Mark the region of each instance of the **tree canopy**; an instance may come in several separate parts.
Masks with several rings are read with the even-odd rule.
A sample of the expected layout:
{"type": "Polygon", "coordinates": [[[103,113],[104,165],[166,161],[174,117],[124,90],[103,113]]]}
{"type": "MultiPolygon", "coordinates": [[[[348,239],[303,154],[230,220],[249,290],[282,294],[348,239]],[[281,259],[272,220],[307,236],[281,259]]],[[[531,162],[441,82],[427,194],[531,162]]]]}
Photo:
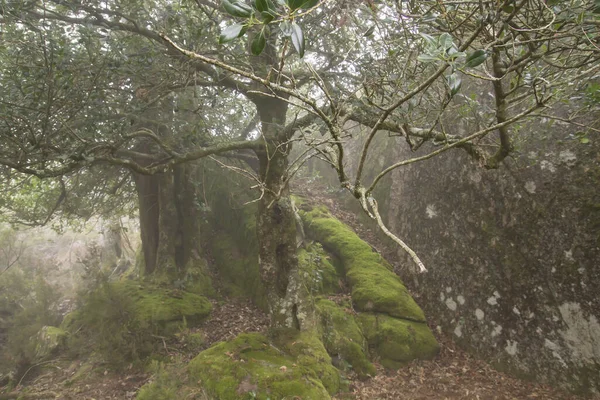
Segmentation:
{"type": "Polygon", "coordinates": [[[366,212],[424,269],[415,253],[383,225],[372,191],[390,171],[458,147],[466,151],[487,168],[495,168],[514,151],[512,134],[516,123],[542,116],[579,124],[579,118],[593,107],[582,103],[574,115],[555,114],[555,106],[596,83],[600,67],[599,4],[590,1],[524,0],[484,1],[313,0],[197,1],[138,0],[130,1],[33,0],[1,2],[1,29],[0,172],[10,187],[0,206],[18,211],[20,218],[44,224],[56,210],[85,214],[126,206],[134,185],[129,172],[145,175],[159,173],[201,158],[223,155],[246,161],[240,172],[249,177],[267,209],[287,193],[288,182],[303,163],[310,158],[321,158],[336,170],[341,186],[358,199],[366,212]],[[402,137],[412,150],[430,142],[434,146],[427,155],[398,161],[378,171],[371,181],[364,180],[373,138],[386,132],[402,137]],[[353,125],[367,127],[366,140],[357,155],[350,156],[347,144],[353,125]],[[444,122],[459,111],[469,123],[460,133],[444,122]],[[294,142],[305,146],[297,159],[288,159],[294,142]],[[15,204],[15,193],[26,199],[15,204]]]}

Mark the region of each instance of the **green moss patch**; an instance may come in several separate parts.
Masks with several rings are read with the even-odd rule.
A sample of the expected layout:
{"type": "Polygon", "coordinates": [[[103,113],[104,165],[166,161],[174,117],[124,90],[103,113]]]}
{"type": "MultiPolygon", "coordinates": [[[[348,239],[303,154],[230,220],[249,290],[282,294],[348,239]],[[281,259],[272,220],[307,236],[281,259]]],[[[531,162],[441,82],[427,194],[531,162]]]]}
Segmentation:
{"type": "Polygon", "coordinates": [[[197,324],[208,316],[212,308],[211,304],[205,297],[178,290],[170,290],[129,281],[106,283],[83,299],[83,304],[76,312],[69,314],[61,324],[61,328],[70,333],[68,344],[71,350],[77,353],[88,353],[91,345],[111,364],[118,367],[128,362],[141,359],[152,353],[157,342],[156,336],[167,336],[175,333],[185,326],[197,324]]]}
{"type": "Polygon", "coordinates": [[[197,382],[207,393],[212,398],[223,400],[252,399],[285,399],[300,398],[304,400],[320,400],[331,399],[328,389],[333,391],[339,388],[339,377],[336,370],[330,364],[331,360],[322,346],[318,346],[319,340],[307,333],[291,335],[280,333],[274,345],[262,334],[243,334],[228,342],[222,342],[201,353],[191,361],[188,367],[190,382],[197,382]]]}
{"type": "Polygon", "coordinates": [[[320,316],[320,334],[323,339],[323,343],[329,354],[335,357],[339,368],[344,369],[352,369],[362,378],[375,375],[376,371],[374,367],[369,361],[367,355],[367,342],[361,330],[356,321],[351,309],[346,309],[329,300],[319,299],[316,304],[317,309],[320,316]]]}
{"type": "Polygon", "coordinates": [[[35,351],[35,355],[36,361],[41,361],[46,359],[60,349],[66,341],[67,336],[67,332],[60,328],[49,326],[44,326],[39,332],[37,336],[35,351]]]}
{"type": "Polygon", "coordinates": [[[328,259],[328,255],[319,244],[313,244],[304,249],[298,250],[298,260],[300,272],[302,275],[304,283],[309,286],[309,291],[312,295],[327,294],[332,294],[340,291],[339,277],[336,269],[328,259]]]}
{"type": "Polygon", "coordinates": [[[363,332],[370,346],[376,354],[380,357],[382,365],[388,368],[397,368],[414,359],[427,359],[432,358],[439,352],[439,346],[434,336],[426,324],[394,318],[384,314],[362,313],[358,317],[363,332]]]}
{"type": "Polygon", "coordinates": [[[415,302],[398,276],[391,269],[390,265],[365,242],[358,237],[350,228],[329,214],[322,206],[307,212],[301,212],[305,227],[310,236],[317,240],[330,252],[339,258],[343,265],[346,274],[346,278],[352,289],[352,299],[356,307],[361,311],[385,313],[395,317],[424,322],[425,318],[422,310],[415,302]]]}

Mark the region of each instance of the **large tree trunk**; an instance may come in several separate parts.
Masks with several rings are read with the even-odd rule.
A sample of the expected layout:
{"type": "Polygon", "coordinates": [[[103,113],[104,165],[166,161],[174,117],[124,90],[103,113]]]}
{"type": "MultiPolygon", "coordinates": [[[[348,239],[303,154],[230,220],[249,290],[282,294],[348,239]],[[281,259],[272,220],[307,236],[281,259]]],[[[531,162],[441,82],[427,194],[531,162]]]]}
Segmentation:
{"type": "Polygon", "coordinates": [[[193,185],[194,165],[177,166],[165,173],[149,176],[134,173],[134,177],[138,194],[142,248],[144,259],[144,276],[161,275],[173,280],[183,277],[198,245],[199,230],[197,213],[194,205],[195,189],[193,185]]]}
{"type": "Polygon", "coordinates": [[[299,276],[298,269],[296,238],[296,221],[287,183],[288,163],[288,156],[291,149],[291,143],[283,131],[288,103],[274,98],[268,98],[256,103],[261,118],[262,132],[265,142],[265,148],[256,152],[260,162],[260,174],[265,186],[263,195],[259,203],[257,223],[261,277],[266,290],[272,321],[272,327],[289,327],[301,330],[305,330],[314,326],[314,314],[312,304],[308,299],[308,293],[299,276]]]}

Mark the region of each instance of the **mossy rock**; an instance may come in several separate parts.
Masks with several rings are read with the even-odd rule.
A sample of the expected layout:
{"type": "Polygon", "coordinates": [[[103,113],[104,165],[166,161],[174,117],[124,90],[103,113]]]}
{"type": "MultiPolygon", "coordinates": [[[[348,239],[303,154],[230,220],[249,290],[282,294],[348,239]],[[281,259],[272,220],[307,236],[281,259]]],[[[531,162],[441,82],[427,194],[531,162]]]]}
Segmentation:
{"type": "Polygon", "coordinates": [[[417,322],[399,319],[382,314],[362,313],[358,317],[362,330],[372,350],[380,357],[382,365],[386,367],[395,369],[414,359],[429,359],[434,357],[439,351],[439,346],[431,331],[426,324],[417,322]]]}
{"type": "Polygon", "coordinates": [[[375,368],[368,358],[367,342],[351,311],[344,308],[329,300],[323,299],[318,299],[316,303],[316,307],[320,316],[320,333],[325,347],[330,355],[336,357],[338,361],[338,367],[343,369],[350,368],[356,372],[360,378],[365,378],[376,374],[375,368]]]}
{"type": "Polygon", "coordinates": [[[276,345],[271,344],[267,338],[260,334],[243,334],[228,342],[222,342],[201,353],[191,361],[188,367],[190,382],[198,382],[206,391],[209,397],[219,400],[266,399],[276,400],[298,398],[305,400],[323,400],[331,399],[327,387],[331,385],[330,390],[336,389],[334,382],[339,380],[339,375],[334,379],[337,372],[330,363],[330,359],[323,347],[313,346],[319,341],[314,335],[302,334],[295,336],[280,335],[276,345]]]}
{"type": "Polygon", "coordinates": [[[144,359],[151,354],[160,343],[155,336],[171,336],[186,326],[192,326],[199,323],[209,315],[213,305],[204,297],[183,291],[166,289],[147,284],[141,284],[130,281],[120,281],[104,284],[84,298],[82,307],[66,316],[60,328],[70,333],[68,340],[68,349],[78,355],[88,355],[91,348],[98,352],[106,362],[117,368],[123,367],[130,362],[144,359]]]}
{"type": "Polygon", "coordinates": [[[346,274],[346,278],[352,289],[352,299],[357,309],[361,311],[385,313],[395,317],[423,322],[425,321],[424,313],[411,296],[399,277],[392,271],[390,266],[379,254],[375,253],[367,243],[360,239],[352,229],[330,215],[324,207],[320,207],[307,211],[302,211],[301,215],[309,235],[318,241],[330,252],[339,258],[343,265],[346,274]]]}
{"type": "Polygon", "coordinates": [[[184,291],[178,290],[172,290],[145,285],[133,282],[117,282],[109,284],[113,290],[131,299],[136,319],[145,322],[149,322],[152,326],[167,327],[172,323],[180,323],[185,322],[189,324],[195,324],[204,320],[210,313],[212,309],[212,305],[205,297],[184,291]]]}
{"type": "Polygon", "coordinates": [[[50,326],[44,326],[38,333],[36,340],[35,353],[35,358],[38,362],[46,359],[57,351],[65,344],[67,336],[67,332],[61,328],[50,326]]]}
{"type": "Polygon", "coordinates": [[[319,244],[313,244],[304,249],[298,250],[298,263],[300,272],[305,283],[309,287],[309,291],[312,295],[333,294],[340,291],[339,276],[336,269],[328,259],[328,255],[319,244]]]}

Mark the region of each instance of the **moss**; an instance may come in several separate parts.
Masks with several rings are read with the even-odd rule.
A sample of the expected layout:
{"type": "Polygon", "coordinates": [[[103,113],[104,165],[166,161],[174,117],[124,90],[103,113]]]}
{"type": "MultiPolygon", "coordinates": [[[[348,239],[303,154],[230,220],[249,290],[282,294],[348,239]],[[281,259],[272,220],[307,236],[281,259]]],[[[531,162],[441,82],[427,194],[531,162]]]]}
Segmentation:
{"type": "Polygon", "coordinates": [[[67,337],[67,332],[61,328],[50,326],[44,326],[40,331],[37,336],[35,352],[36,361],[44,360],[57,351],[60,347],[64,345],[67,337]]]}
{"type": "Polygon", "coordinates": [[[191,293],[175,290],[169,290],[145,284],[141,285],[131,281],[106,283],[83,299],[83,305],[77,312],[69,314],[60,327],[71,333],[67,342],[72,353],[89,354],[90,344],[101,354],[107,362],[116,367],[120,367],[132,361],[143,359],[151,354],[157,344],[156,335],[171,335],[180,330],[183,326],[192,325],[201,321],[210,313],[212,306],[206,298],[191,293]]]}
{"type": "Polygon", "coordinates": [[[186,275],[184,285],[186,291],[196,294],[211,297],[217,296],[214,288],[208,265],[205,258],[198,259],[190,260],[186,269],[186,275]]]}
{"type": "Polygon", "coordinates": [[[317,331],[304,331],[300,332],[293,329],[281,329],[274,332],[274,340],[277,346],[296,359],[295,363],[303,366],[315,372],[329,393],[334,394],[341,390],[341,382],[339,372],[332,364],[332,360],[322,342],[317,331]]]}
{"type": "Polygon", "coordinates": [[[356,372],[360,378],[364,378],[375,375],[376,371],[374,367],[369,361],[367,357],[367,342],[351,311],[349,312],[342,307],[331,301],[323,299],[319,299],[316,304],[317,309],[321,320],[320,331],[325,347],[330,355],[335,356],[339,359],[341,367],[348,366],[356,372]]]}
{"type": "Polygon", "coordinates": [[[362,311],[385,313],[392,316],[417,321],[426,321],[422,309],[417,305],[400,279],[391,269],[390,265],[365,242],[358,237],[349,227],[333,217],[321,206],[310,211],[301,213],[307,231],[329,251],[336,255],[342,262],[346,273],[346,277],[352,289],[352,299],[358,309],[362,311]]]}
{"type": "Polygon", "coordinates": [[[320,400],[331,399],[323,381],[324,376],[319,374],[324,372],[328,357],[325,351],[319,352],[313,348],[313,342],[305,337],[298,337],[296,342],[288,342],[286,337],[285,343],[278,342],[281,348],[273,345],[261,334],[243,334],[228,342],[222,342],[201,353],[191,361],[188,367],[191,382],[198,382],[206,391],[208,395],[220,400],[255,399],[273,399],[300,398],[304,400],[320,400]],[[294,350],[294,354],[286,354],[284,350],[294,350]]]}
{"type": "Polygon", "coordinates": [[[340,291],[339,278],[336,269],[328,259],[328,255],[319,244],[314,244],[304,249],[300,249],[298,253],[298,264],[305,283],[309,287],[309,291],[312,295],[336,293],[340,291]]]}
{"type": "Polygon", "coordinates": [[[170,322],[180,322],[195,323],[200,322],[210,314],[212,307],[211,303],[204,297],[191,293],[183,291],[165,289],[146,285],[146,286],[141,285],[134,282],[118,282],[110,284],[113,290],[132,299],[135,317],[141,321],[148,322],[158,327],[165,327],[170,322]]]}
{"type": "Polygon", "coordinates": [[[414,359],[428,359],[433,357],[439,352],[439,346],[431,331],[426,324],[394,318],[383,314],[361,313],[358,317],[363,332],[370,346],[380,358],[382,365],[388,368],[397,368],[401,366],[405,363],[414,359]]]}

